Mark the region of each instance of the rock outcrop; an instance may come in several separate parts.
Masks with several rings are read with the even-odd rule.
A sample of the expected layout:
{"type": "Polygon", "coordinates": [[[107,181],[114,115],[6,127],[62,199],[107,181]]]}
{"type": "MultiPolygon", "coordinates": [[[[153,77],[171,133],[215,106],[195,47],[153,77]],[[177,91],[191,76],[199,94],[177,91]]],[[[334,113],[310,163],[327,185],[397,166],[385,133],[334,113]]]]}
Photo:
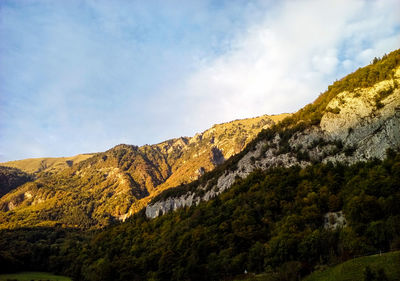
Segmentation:
{"type": "Polygon", "coordinates": [[[324,215],[324,227],[325,229],[334,230],[338,228],[342,228],[346,226],[347,224],[346,218],[345,217],[342,210],[338,212],[329,212],[324,215]]]}

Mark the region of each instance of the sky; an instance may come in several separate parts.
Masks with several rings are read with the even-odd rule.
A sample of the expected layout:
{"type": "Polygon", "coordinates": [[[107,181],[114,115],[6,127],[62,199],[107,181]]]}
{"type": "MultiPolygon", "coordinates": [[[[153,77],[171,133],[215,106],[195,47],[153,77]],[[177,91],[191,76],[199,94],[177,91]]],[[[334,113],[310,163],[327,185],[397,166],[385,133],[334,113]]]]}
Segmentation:
{"type": "Polygon", "coordinates": [[[358,68],[369,64],[373,59],[400,48],[400,0],[301,0],[293,1],[243,0],[195,1],[161,0],[157,1],[91,0],[0,0],[0,161],[37,157],[56,157],[103,151],[121,143],[141,145],[157,143],[167,139],[183,136],[191,136],[216,124],[242,118],[296,111],[312,101],[332,83],[358,68]]]}

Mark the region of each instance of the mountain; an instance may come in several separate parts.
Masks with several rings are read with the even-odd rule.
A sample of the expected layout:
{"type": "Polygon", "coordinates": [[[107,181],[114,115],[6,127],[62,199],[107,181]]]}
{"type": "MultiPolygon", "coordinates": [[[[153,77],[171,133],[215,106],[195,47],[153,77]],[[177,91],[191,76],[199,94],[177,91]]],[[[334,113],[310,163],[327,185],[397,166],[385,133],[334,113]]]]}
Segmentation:
{"type": "Polygon", "coordinates": [[[284,120],[275,126],[262,131],[256,139],[252,142],[240,153],[219,167],[206,177],[192,184],[165,191],[150,202],[146,208],[146,215],[152,218],[172,210],[197,204],[201,201],[206,201],[220,194],[232,186],[237,179],[244,179],[252,172],[259,169],[264,170],[279,166],[284,167],[289,167],[297,165],[304,167],[313,163],[326,163],[331,162],[352,163],[374,159],[384,159],[387,149],[398,149],[400,145],[400,51],[398,50],[368,66],[360,69],[329,86],[327,91],[319,96],[315,101],[284,120]]]}
{"type": "MultiPolygon", "coordinates": [[[[263,272],[266,280],[299,280],[314,271],[357,257],[400,249],[400,139],[399,135],[400,121],[400,49],[347,76],[332,85],[312,103],[281,121],[264,129],[239,152],[222,163],[222,156],[212,145],[207,149],[208,160],[217,167],[203,174],[198,164],[199,177],[194,181],[156,192],[161,184],[156,185],[169,170],[167,163],[178,163],[190,141],[185,138],[173,140],[158,145],[141,147],[120,145],[55,174],[39,174],[36,181],[26,183],[2,197],[1,203],[14,203],[15,209],[2,212],[1,227],[36,226],[31,228],[0,229],[0,271],[15,270],[45,270],[69,276],[76,280],[212,280],[255,279],[255,274],[263,272]],[[110,211],[121,206],[124,198],[137,198],[127,203],[126,208],[147,197],[146,193],[157,194],[147,206],[124,221],[109,225],[103,229],[84,231],[70,227],[98,227],[107,224],[107,219],[111,219],[110,211]],[[161,157],[164,145],[172,149],[166,158],[161,157]],[[153,189],[140,185],[140,181],[153,184],[153,189]],[[35,198],[33,202],[25,199],[25,192],[27,197],[35,198]],[[51,227],[38,227],[57,224],[65,224],[51,227]]],[[[396,276],[385,267],[368,269],[381,280],[396,280],[396,276]]],[[[200,147],[201,140],[195,143],[200,147]]]]}
{"type": "Polygon", "coordinates": [[[29,159],[4,163],[5,165],[19,167],[27,171],[34,172],[37,179],[22,186],[0,199],[0,227],[11,227],[42,225],[50,226],[61,224],[65,226],[88,227],[102,227],[107,225],[114,219],[125,219],[144,207],[149,200],[164,190],[182,184],[191,182],[221,164],[227,159],[244,149],[248,143],[256,137],[261,130],[270,127],[290,115],[284,114],[274,116],[263,116],[215,125],[210,129],[191,137],[184,137],[168,140],[159,144],[139,146],[121,144],[105,152],[92,155],[80,155],[68,158],[29,159]]]}
{"type": "Polygon", "coordinates": [[[87,159],[93,156],[93,154],[81,154],[76,156],[68,157],[41,158],[33,158],[6,162],[0,163],[0,166],[16,168],[21,170],[27,173],[33,174],[37,174],[41,172],[45,172],[54,173],[61,170],[71,166],[87,159]]]}
{"type": "MultiPolygon", "coordinates": [[[[356,71],[333,84],[313,102],[292,115],[264,116],[221,124],[194,136],[172,139],[158,144],[141,146],[119,145],[105,152],[92,155],[84,155],[87,159],[74,164],[65,159],[51,161],[35,160],[17,161],[14,165],[36,173],[36,181],[24,184],[0,198],[0,228],[42,225],[50,226],[58,225],[88,228],[104,227],[116,219],[123,220],[144,208],[147,216],[152,218],[177,208],[194,205],[214,197],[231,187],[237,178],[244,178],[257,169],[266,170],[275,166],[289,167],[295,165],[304,167],[313,163],[342,162],[352,163],[374,158],[383,159],[388,148],[397,148],[400,142],[399,127],[399,110],[400,106],[399,89],[399,51],[395,51],[372,64],[356,71]]],[[[77,160],[83,160],[81,155],[77,160]]]]}

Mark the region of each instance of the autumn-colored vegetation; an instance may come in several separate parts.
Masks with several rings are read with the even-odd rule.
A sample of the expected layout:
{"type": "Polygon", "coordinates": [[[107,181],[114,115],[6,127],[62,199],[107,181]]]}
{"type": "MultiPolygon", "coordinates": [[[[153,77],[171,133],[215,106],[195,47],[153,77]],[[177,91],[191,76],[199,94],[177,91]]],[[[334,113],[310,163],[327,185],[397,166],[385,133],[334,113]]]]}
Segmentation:
{"type": "Polygon", "coordinates": [[[262,116],[215,125],[210,129],[191,138],[184,137],[170,140],[154,145],[145,145],[140,147],[132,145],[121,144],[105,152],[92,155],[81,155],[81,157],[63,158],[30,159],[5,163],[30,170],[35,171],[36,181],[24,185],[0,199],[0,228],[10,228],[40,226],[51,226],[60,225],[66,227],[76,227],[86,229],[101,228],[115,221],[128,217],[141,209],[155,196],[166,189],[195,181],[204,172],[210,171],[222,163],[225,159],[243,150],[250,141],[260,132],[262,128],[270,126],[284,118],[287,114],[279,116],[262,116]],[[65,162],[66,158],[73,161],[70,168],[65,162]]]}
{"type": "Polygon", "coordinates": [[[10,167],[19,169],[27,173],[36,174],[42,172],[49,172],[53,173],[64,169],[74,164],[76,164],[89,158],[94,154],[81,154],[76,156],[68,157],[60,157],[34,158],[12,161],[5,162],[0,164],[0,166],[10,167]]]}

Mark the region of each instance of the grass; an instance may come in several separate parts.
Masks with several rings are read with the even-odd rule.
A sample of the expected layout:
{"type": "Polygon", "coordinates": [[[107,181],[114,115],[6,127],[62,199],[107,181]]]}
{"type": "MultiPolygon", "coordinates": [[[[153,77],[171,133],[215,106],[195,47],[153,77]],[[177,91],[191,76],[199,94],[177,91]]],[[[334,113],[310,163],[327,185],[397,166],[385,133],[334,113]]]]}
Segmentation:
{"type": "Polygon", "coordinates": [[[400,280],[400,251],[392,252],[380,255],[375,255],[358,258],[350,260],[336,266],[330,268],[324,271],[317,271],[306,277],[303,281],[363,281],[364,279],[363,273],[366,266],[369,266],[372,270],[376,270],[382,268],[384,269],[385,273],[389,280],[400,280]]]}
{"type": "MultiPolygon", "coordinates": [[[[368,266],[375,272],[382,267],[389,281],[400,280],[400,251],[387,253],[363,257],[350,260],[322,271],[317,271],[306,277],[301,281],[364,281],[364,271],[366,266],[368,266]]],[[[241,280],[252,281],[268,281],[287,280],[279,277],[279,273],[264,273],[255,275],[255,274],[250,273],[247,275],[236,276],[234,280],[237,281],[241,280]]]]}
{"type": "Polygon", "coordinates": [[[63,276],[59,276],[44,272],[20,272],[22,273],[8,274],[4,274],[0,275],[0,281],[14,280],[23,281],[39,280],[60,281],[69,281],[73,280],[68,277],[63,276]]]}

